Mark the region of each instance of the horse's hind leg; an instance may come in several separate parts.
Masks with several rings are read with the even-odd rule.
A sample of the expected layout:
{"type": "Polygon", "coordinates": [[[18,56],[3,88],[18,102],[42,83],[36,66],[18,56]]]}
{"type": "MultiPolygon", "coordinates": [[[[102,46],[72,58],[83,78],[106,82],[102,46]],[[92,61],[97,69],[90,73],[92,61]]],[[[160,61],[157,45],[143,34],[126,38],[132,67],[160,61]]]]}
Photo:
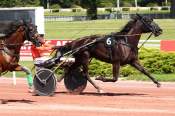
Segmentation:
{"type": "Polygon", "coordinates": [[[84,52],[84,58],[82,66],[83,66],[83,71],[86,76],[87,76],[87,80],[96,88],[99,93],[102,93],[104,91],[96,84],[95,83],[95,82],[90,78],[88,70],[90,69],[88,68],[89,62],[89,53],[88,52],[84,52]]]}
{"type": "Polygon", "coordinates": [[[98,93],[103,93],[103,90],[96,84],[95,83],[90,77],[89,74],[85,74],[87,75],[87,80],[97,89],[98,93]]]}
{"type": "Polygon", "coordinates": [[[141,64],[137,61],[134,62],[130,65],[136,68],[136,69],[143,73],[147,76],[156,84],[157,84],[157,87],[160,87],[161,85],[157,80],[156,81],[154,77],[149,74],[151,73],[149,73],[145,70],[143,66],[141,66],[141,64]]]}
{"type": "Polygon", "coordinates": [[[83,65],[83,70],[87,77],[87,80],[96,88],[98,93],[103,93],[103,90],[96,84],[95,83],[90,77],[88,73],[88,65],[83,65]]]}
{"type": "Polygon", "coordinates": [[[113,77],[114,78],[108,78],[100,77],[96,78],[96,80],[100,80],[104,82],[116,82],[118,80],[120,67],[120,63],[118,61],[117,63],[113,63],[112,65],[113,77]]]}

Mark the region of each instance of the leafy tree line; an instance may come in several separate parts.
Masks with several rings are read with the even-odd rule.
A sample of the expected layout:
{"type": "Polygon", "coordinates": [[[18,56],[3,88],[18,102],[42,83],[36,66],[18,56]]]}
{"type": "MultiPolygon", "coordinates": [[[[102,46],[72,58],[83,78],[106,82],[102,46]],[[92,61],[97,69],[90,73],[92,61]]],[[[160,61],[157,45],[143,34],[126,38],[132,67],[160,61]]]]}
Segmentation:
{"type": "MultiPolygon", "coordinates": [[[[113,7],[117,6],[117,0],[49,0],[49,2],[51,5],[51,6],[56,4],[60,7],[65,8],[69,8],[79,6],[86,6],[86,5],[95,1],[96,1],[97,8],[98,7],[113,7]]],[[[162,6],[166,5],[166,1],[167,1],[167,5],[171,4],[170,3],[170,0],[137,0],[138,6],[162,6]]],[[[131,7],[131,6],[135,6],[135,0],[120,0],[120,6],[131,7]]],[[[48,1],[46,0],[45,0],[46,2],[48,1]]]]}
{"type": "MultiPolygon", "coordinates": [[[[47,4],[48,2],[50,6],[54,5],[58,5],[56,6],[63,8],[80,7],[87,7],[87,6],[95,1],[98,8],[99,7],[113,7],[117,5],[117,0],[0,0],[0,7],[7,7],[24,6],[41,6],[41,5],[45,7],[46,8],[47,6],[47,4]]],[[[165,2],[168,1],[168,5],[169,4],[171,0],[137,0],[139,6],[161,6],[165,5],[165,2]]],[[[120,0],[120,6],[135,6],[135,0],[120,0]]]]}
{"type": "MultiPolygon", "coordinates": [[[[86,8],[87,10],[87,15],[92,19],[96,19],[97,17],[97,7],[112,7],[116,6],[117,2],[117,0],[0,0],[0,7],[16,7],[33,6],[44,6],[45,9],[46,7],[47,9],[48,5],[52,7],[50,7],[51,9],[54,5],[54,8],[58,9],[59,8],[68,8],[79,7],[86,8]]],[[[171,3],[171,13],[172,17],[175,17],[175,0],[137,0],[138,6],[164,6],[166,1],[166,3],[171,3]]],[[[131,7],[129,6],[134,6],[135,2],[135,0],[120,0],[120,6],[126,6],[131,7]]]]}
{"type": "Polygon", "coordinates": [[[42,5],[40,3],[42,2],[39,0],[0,0],[0,7],[16,7],[29,6],[37,6],[42,5]]]}

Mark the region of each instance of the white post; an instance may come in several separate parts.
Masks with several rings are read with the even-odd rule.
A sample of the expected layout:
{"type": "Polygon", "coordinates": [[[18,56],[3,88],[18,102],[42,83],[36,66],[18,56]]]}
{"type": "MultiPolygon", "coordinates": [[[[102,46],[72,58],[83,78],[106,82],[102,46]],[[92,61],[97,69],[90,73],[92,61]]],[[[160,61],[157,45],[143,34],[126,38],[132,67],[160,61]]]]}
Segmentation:
{"type": "Polygon", "coordinates": [[[13,85],[16,85],[16,73],[17,72],[13,71],[13,85]]]}
{"type": "Polygon", "coordinates": [[[47,0],[47,9],[51,8],[50,7],[49,4],[49,0],[47,0]]]}
{"type": "Polygon", "coordinates": [[[120,0],[117,0],[117,8],[119,11],[120,4],[120,0]]]}
{"type": "Polygon", "coordinates": [[[137,0],[135,0],[135,6],[137,9],[138,4],[137,6],[137,0]]]}
{"type": "Polygon", "coordinates": [[[167,2],[169,1],[165,0],[165,5],[168,6],[167,4],[169,3],[167,2]]]}

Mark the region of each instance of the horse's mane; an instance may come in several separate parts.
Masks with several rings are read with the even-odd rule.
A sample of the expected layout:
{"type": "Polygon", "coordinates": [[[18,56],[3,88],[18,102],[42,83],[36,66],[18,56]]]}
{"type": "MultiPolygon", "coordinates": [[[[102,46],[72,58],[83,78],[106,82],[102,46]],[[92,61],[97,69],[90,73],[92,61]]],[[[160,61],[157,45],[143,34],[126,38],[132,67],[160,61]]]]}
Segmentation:
{"type": "Polygon", "coordinates": [[[130,20],[120,31],[121,33],[125,33],[129,32],[133,25],[134,22],[135,24],[135,21],[134,20],[130,20]]]}
{"type": "Polygon", "coordinates": [[[6,35],[4,36],[8,36],[17,30],[21,24],[21,22],[19,21],[0,21],[1,28],[0,29],[0,33],[6,35]]]}
{"type": "Polygon", "coordinates": [[[134,17],[129,21],[128,22],[125,26],[123,26],[119,32],[112,32],[111,35],[113,36],[124,35],[128,33],[133,26],[133,25],[136,21],[136,17],[134,17]]]}

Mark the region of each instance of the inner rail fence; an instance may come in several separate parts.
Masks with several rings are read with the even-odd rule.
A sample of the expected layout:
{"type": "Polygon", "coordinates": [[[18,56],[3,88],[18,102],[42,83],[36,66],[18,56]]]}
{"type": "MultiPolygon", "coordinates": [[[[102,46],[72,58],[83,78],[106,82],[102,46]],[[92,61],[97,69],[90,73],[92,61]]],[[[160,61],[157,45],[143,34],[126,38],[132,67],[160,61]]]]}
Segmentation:
{"type": "MultiPolygon", "coordinates": [[[[87,16],[46,16],[44,17],[45,21],[82,21],[89,20],[89,17],[87,16]]],[[[98,15],[97,18],[98,19],[129,19],[134,16],[135,16],[135,14],[125,13],[111,13],[109,14],[98,15]]],[[[164,13],[160,14],[157,13],[153,14],[142,14],[143,16],[147,16],[151,17],[155,19],[167,19],[171,18],[171,15],[167,13],[168,14],[162,14],[164,13]]]]}

